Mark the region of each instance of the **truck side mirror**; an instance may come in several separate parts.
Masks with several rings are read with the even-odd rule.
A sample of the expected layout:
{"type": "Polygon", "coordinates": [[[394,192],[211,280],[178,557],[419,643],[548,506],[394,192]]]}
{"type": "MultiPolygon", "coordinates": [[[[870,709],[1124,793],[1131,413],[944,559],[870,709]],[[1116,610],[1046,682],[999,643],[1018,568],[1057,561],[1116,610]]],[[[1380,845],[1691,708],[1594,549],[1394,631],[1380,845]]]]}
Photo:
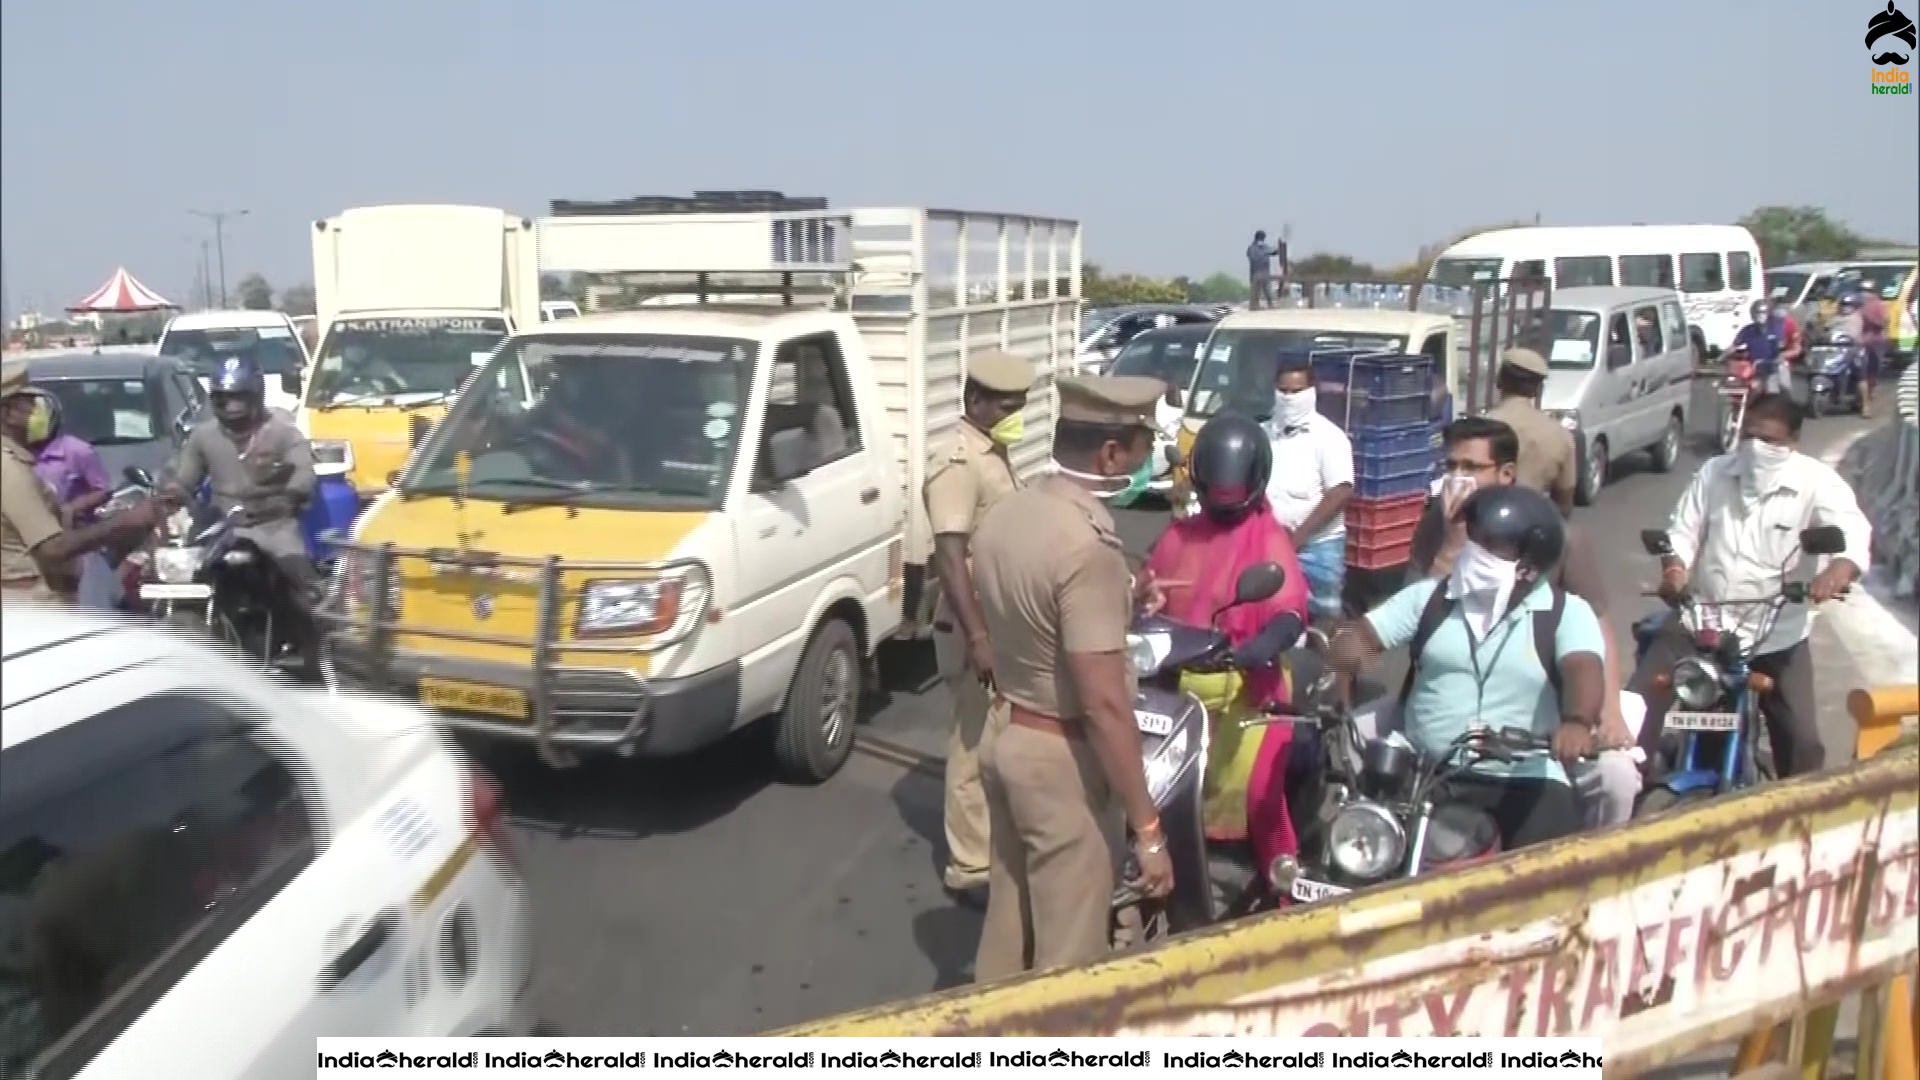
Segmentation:
{"type": "Polygon", "coordinates": [[[302,389],[301,375],[297,369],[289,369],[281,374],[280,381],[282,392],[297,398],[301,393],[302,389]]]}
{"type": "Polygon", "coordinates": [[[1641,539],[1644,550],[1650,555],[1657,557],[1663,557],[1673,554],[1673,548],[1668,534],[1665,530],[1650,529],[1641,531],[1641,539]]]}
{"type": "Polygon", "coordinates": [[[1808,528],[1801,533],[1801,546],[1805,554],[1816,556],[1838,555],[1846,551],[1846,542],[1844,533],[1839,527],[1830,525],[1808,528]]]}

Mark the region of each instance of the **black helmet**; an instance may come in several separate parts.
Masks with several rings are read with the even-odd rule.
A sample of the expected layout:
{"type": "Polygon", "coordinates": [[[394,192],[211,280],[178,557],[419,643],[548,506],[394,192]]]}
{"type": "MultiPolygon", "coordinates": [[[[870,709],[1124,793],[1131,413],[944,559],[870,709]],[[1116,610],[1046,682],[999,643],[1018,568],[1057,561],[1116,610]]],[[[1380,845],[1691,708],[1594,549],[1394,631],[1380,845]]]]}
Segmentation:
{"type": "Polygon", "coordinates": [[[1203,510],[1211,516],[1227,519],[1238,517],[1263,496],[1272,470],[1272,449],[1265,430],[1257,421],[1238,413],[1223,412],[1210,419],[1198,433],[1192,448],[1188,469],[1190,482],[1203,510]]]}
{"type": "Polygon", "coordinates": [[[1564,553],[1565,531],[1559,510],[1547,496],[1530,488],[1510,484],[1482,488],[1470,496],[1459,512],[1470,537],[1485,546],[1497,545],[1515,550],[1522,566],[1543,575],[1556,566],[1564,553]]]}
{"type": "Polygon", "coordinates": [[[211,376],[209,392],[216,395],[229,394],[241,396],[258,401],[263,400],[265,388],[264,379],[258,367],[250,357],[235,353],[223,358],[211,376]]]}

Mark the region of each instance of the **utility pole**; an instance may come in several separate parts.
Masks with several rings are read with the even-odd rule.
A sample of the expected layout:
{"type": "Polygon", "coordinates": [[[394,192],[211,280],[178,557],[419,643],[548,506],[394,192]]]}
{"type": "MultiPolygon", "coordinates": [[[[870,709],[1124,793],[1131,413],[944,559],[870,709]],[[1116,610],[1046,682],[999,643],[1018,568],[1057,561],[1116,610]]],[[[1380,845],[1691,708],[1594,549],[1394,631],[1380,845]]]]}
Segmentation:
{"type": "Polygon", "coordinates": [[[250,211],[246,209],[212,211],[190,210],[190,214],[208,221],[213,225],[219,284],[220,307],[224,309],[228,303],[224,258],[224,226],[227,220],[247,216],[250,211]]]}

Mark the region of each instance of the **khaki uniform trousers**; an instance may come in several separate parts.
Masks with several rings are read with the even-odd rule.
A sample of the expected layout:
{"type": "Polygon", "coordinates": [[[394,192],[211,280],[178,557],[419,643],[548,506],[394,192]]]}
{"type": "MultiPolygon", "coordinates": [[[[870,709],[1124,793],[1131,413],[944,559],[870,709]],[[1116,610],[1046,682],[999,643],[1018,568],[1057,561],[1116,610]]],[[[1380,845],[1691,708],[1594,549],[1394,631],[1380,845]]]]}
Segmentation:
{"type": "Polygon", "coordinates": [[[988,905],[975,966],[975,981],[988,982],[1032,970],[1094,962],[1108,955],[1112,946],[1112,896],[1123,855],[1124,815],[1109,786],[1094,750],[1084,738],[1071,738],[1009,722],[1007,703],[994,703],[995,717],[981,771],[989,809],[992,851],[988,905]]]}
{"type": "Polygon", "coordinates": [[[951,624],[937,621],[933,640],[939,671],[952,701],[952,716],[945,761],[944,829],[948,855],[943,879],[949,889],[964,890],[986,885],[990,853],[988,809],[980,775],[980,758],[987,733],[990,700],[986,687],[966,668],[964,640],[957,631],[938,628],[951,624]]]}

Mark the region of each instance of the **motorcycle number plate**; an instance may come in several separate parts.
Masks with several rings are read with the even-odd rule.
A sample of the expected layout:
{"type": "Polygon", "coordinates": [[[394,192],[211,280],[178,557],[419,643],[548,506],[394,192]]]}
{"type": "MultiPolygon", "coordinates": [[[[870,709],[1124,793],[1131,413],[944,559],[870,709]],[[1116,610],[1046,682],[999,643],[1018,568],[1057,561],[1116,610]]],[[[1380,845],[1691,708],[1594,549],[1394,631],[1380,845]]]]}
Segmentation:
{"type": "Polygon", "coordinates": [[[147,600],[195,600],[211,598],[212,587],[204,583],[142,583],[139,592],[141,598],[147,600]]]}
{"type": "Polygon", "coordinates": [[[1136,721],[1139,730],[1143,733],[1159,737],[1169,736],[1173,732],[1174,722],[1172,717],[1152,712],[1136,711],[1136,721]]]}
{"type": "Polygon", "coordinates": [[[1673,731],[1707,732],[1714,733],[1735,731],[1739,725],[1739,714],[1727,712],[1670,711],[1665,722],[1665,729],[1673,731]]]}
{"type": "Polygon", "coordinates": [[[1304,878],[1296,878],[1290,887],[1290,894],[1293,900],[1304,903],[1310,903],[1347,894],[1352,890],[1339,886],[1315,881],[1304,878]]]}

